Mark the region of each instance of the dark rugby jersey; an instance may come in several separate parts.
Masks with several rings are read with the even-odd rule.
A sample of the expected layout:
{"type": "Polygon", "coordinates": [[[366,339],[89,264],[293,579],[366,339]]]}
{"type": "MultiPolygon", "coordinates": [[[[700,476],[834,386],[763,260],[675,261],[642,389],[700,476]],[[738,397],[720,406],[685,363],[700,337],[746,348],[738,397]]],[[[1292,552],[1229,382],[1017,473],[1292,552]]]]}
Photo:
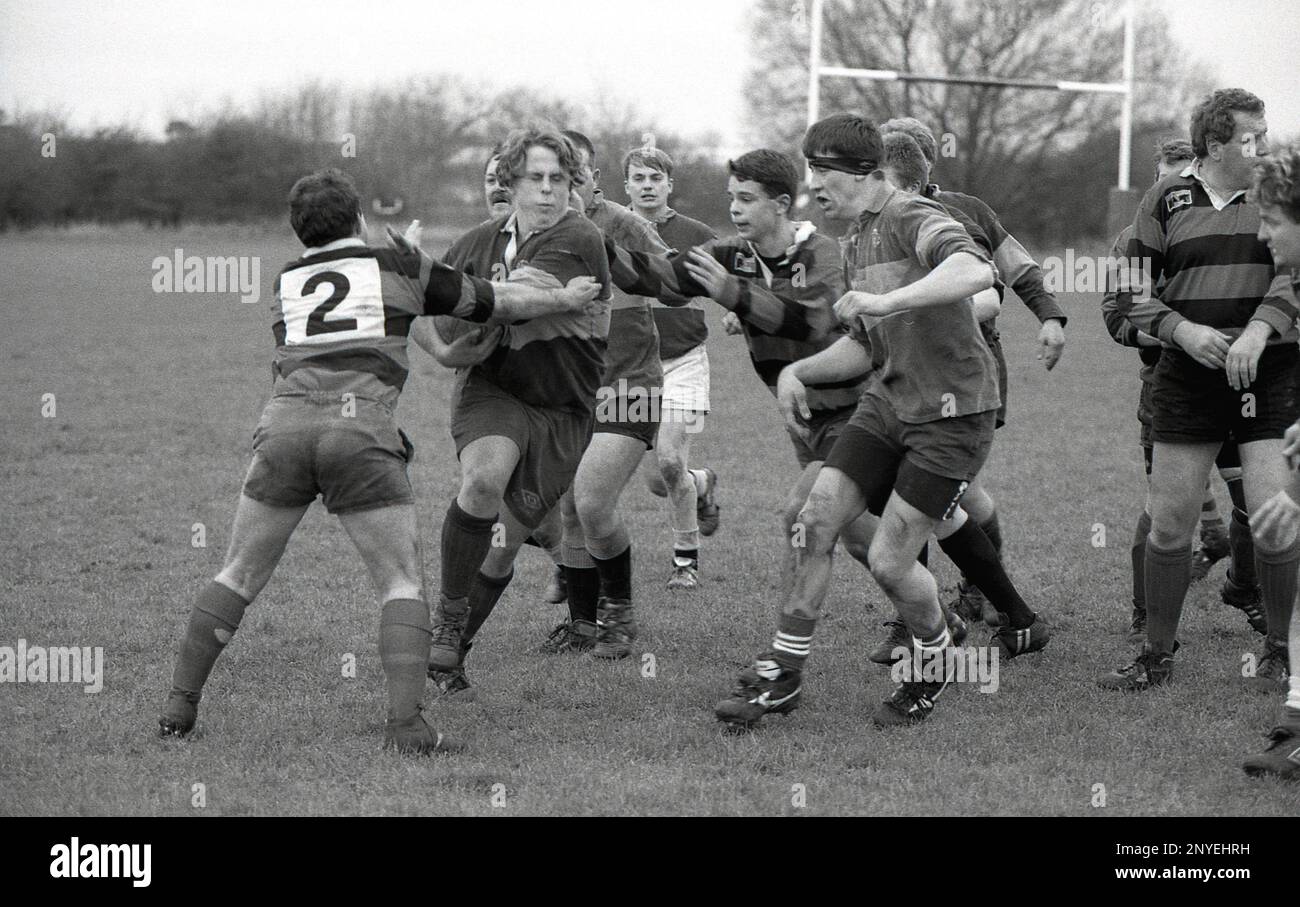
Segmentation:
{"type": "MultiPolygon", "coordinates": [[[[706,341],[708,332],[702,301],[696,297],[684,306],[666,307],[662,304],[653,305],[652,311],[659,333],[659,356],[665,360],[678,358],[706,341]]],[[[656,222],[655,227],[665,243],[676,251],[687,252],[692,246],[703,245],[715,239],[716,235],[712,229],[703,223],[669,209],[662,220],[656,222]]]]}
{"type": "MultiPolygon", "coordinates": [[[[616,387],[620,379],[625,380],[628,387],[647,388],[662,386],[663,380],[659,349],[660,341],[651,309],[652,300],[646,297],[625,293],[616,284],[612,289],[612,306],[605,369],[602,381],[605,386],[616,387]]],[[[624,208],[608,201],[598,189],[592,204],[586,211],[587,217],[599,228],[606,239],[623,249],[654,254],[666,254],[669,250],[651,224],[624,208]]]]}
{"type": "Polygon", "coordinates": [[[513,213],[485,222],[457,240],[447,254],[447,263],[468,273],[498,280],[521,281],[537,287],[563,287],[572,278],[585,275],[596,278],[604,288],[602,296],[606,303],[596,315],[573,312],[517,321],[508,325],[498,348],[483,362],[472,367],[464,379],[469,384],[485,380],[528,404],[580,413],[592,413],[603,372],[610,319],[609,267],[600,230],[579,212],[570,210],[552,227],[518,239],[515,254],[508,264],[504,258],[514,236],[515,217],[513,213]]]}
{"type": "Polygon", "coordinates": [[[460,272],[421,253],[369,247],[359,238],[336,241],[320,248],[307,250],[302,257],[284,267],[274,282],[273,331],[277,347],[273,365],[273,393],[280,395],[311,392],[352,393],[394,406],[408,374],[407,340],[412,319],[424,315],[446,315],[477,322],[488,320],[496,302],[490,282],[460,272]]]}
{"type": "MultiPolygon", "coordinates": [[[[872,353],[873,373],[865,392],[887,401],[902,422],[919,423],[995,410],[1000,406],[996,361],[983,337],[970,298],[901,312],[874,321],[867,330],[860,318],[850,333],[872,353]]],[[[874,294],[884,294],[922,279],[950,255],[965,252],[987,262],[989,257],[938,202],[898,191],[881,180],[867,206],[841,241],[846,278],[852,289],[874,294]]]]}
{"type": "Polygon", "coordinates": [[[1002,281],[1010,287],[1041,323],[1051,319],[1059,319],[1063,326],[1068,320],[1053,295],[1045,288],[1042,270],[1019,241],[1006,230],[993,210],[979,198],[964,193],[943,190],[933,183],[926,187],[925,196],[939,202],[952,211],[960,211],[976,223],[989,239],[994,261],[1002,281]]]}
{"type": "Polygon", "coordinates": [[[1300,336],[1295,325],[1298,310],[1289,275],[1278,273],[1266,244],[1256,237],[1261,223],[1257,206],[1247,203],[1244,192],[1236,193],[1218,210],[1199,177],[1196,164],[1167,177],[1148,190],[1140,204],[1124,254],[1128,261],[1141,263],[1141,267],[1119,269],[1115,309],[1140,330],[1170,345],[1175,328],[1185,320],[1208,325],[1235,339],[1251,320],[1262,320],[1273,329],[1268,344],[1295,344],[1300,336]],[[1156,286],[1158,293],[1142,294],[1143,287],[1156,286]]]}
{"type": "MultiPolygon", "coordinates": [[[[1119,313],[1117,306],[1117,292],[1112,267],[1108,267],[1107,288],[1102,301],[1102,315],[1108,331],[1114,340],[1122,345],[1138,348],[1139,357],[1142,364],[1139,374],[1144,383],[1154,383],[1154,371],[1162,350],[1161,346],[1140,345],[1138,341],[1139,330],[1119,313]]],[[[1128,225],[1117,237],[1109,253],[1113,263],[1121,262],[1133,233],[1133,225],[1128,225]]]]}

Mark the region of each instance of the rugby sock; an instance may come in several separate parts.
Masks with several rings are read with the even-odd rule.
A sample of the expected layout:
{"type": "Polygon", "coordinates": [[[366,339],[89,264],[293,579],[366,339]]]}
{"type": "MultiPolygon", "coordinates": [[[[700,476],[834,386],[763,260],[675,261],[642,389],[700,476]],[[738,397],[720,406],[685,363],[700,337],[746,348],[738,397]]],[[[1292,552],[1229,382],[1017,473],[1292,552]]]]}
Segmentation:
{"type": "Polygon", "coordinates": [[[980,527],[993,545],[1000,557],[1004,546],[1000,529],[1000,523],[996,509],[987,520],[979,523],[980,527]]]}
{"type": "MultiPolygon", "coordinates": [[[[1296,664],[1293,658],[1291,665],[1291,672],[1288,680],[1289,684],[1289,691],[1285,703],[1285,708],[1294,714],[1295,719],[1300,723],[1300,673],[1296,669],[1296,664]]],[[[1300,644],[1300,640],[1293,639],[1293,643],[1300,644]]]]}
{"type": "Polygon", "coordinates": [[[571,621],[582,620],[595,623],[597,619],[598,601],[600,590],[600,572],[594,567],[576,567],[564,566],[564,570],[569,593],[568,600],[569,613],[571,621]]]}
{"type": "Polygon", "coordinates": [[[708,475],[706,471],[702,469],[691,468],[687,470],[691,476],[695,486],[697,497],[703,497],[707,488],[708,482],[708,475]]]}
{"type": "Polygon", "coordinates": [[[237,630],[249,601],[214,579],[199,594],[191,611],[185,635],[179,650],[172,681],[173,692],[200,693],[216,660],[237,630]]]}
{"type": "Polygon", "coordinates": [[[600,577],[601,594],[609,600],[630,601],[632,596],[631,581],[631,543],[625,527],[620,522],[609,536],[587,539],[587,549],[594,562],[600,577]]]}
{"type": "Polygon", "coordinates": [[[1256,558],[1248,515],[1242,510],[1234,508],[1228,530],[1231,563],[1228,576],[1234,584],[1249,588],[1257,585],[1256,558]]]}
{"type": "Polygon", "coordinates": [[[1144,510],[1137,521],[1131,548],[1132,580],[1132,594],[1134,607],[1140,610],[1145,610],[1146,595],[1145,590],[1145,565],[1147,540],[1151,529],[1151,517],[1148,511],[1144,510]]]}
{"type": "Polygon", "coordinates": [[[1148,622],[1147,627],[1148,643],[1155,652],[1172,655],[1184,601],[1190,582],[1190,568],[1192,552],[1190,545],[1173,550],[1159,549],[1149,537],[1147,545],[1145,564],[1145,581],[1148,622]]]}
{"type": "Polygon", "coordinates": [[[467,647],[489,616],[514,576],[513,571],[501,578],[489,577],[481,572],[477,573],[468,593],[468,615],[462,637],[462,648],[467,647]]]}
{"type": "Polygon", "coordinates": [[[673,530],[674,552],[674,564],[682,566],[690,565],[698,568],[699,556],[699,532],[696,528],[689,530],[673,530]]]}
{"type": "Polygon", "coordinates": [[[1023,629],[1033,625],[1035,614],[1022,599],[1004,569],[992,543],[974,520],[967,519],[957,531],[939,542],[941,548],[958,568],[981,591],[997,610],[1006,616],[1008,626],[1014,629],[1023,629]]]}
{"type": "Polygon", "coordinates": [[[816,622],[816,618],[811,618],[782,613],[778,618],[778,628],[772,644],[773,658],[783,669],[790,671],[801,671],[810,651],[811,641],[816,622]]]}
{"type": "Polygon", "coordinates": [[[408,718],[415,714],[424,691],[432,630],[428,606],[422,599],[394,599],[383,603],[380,622],[379,649],[381,664],[387,680],[389,717],[396,719],[408,718]]]}
{"type": "Polygon", "coordinates": [[[498,517],[481,518],[473,516],[462,510],[454,498],[446,512],[441,535],[441,590],[443,598],[449,602],[456,602],[467,597],[474,579],[485,559],[491,543],[492,529],[498,517]]]}
{"type": "Polygon", "coordinates": [[[1287,646],[1294,603],[1297,591],[1297,569],[1300,564],[1300,547],[1293,545],[1284,550],[1272,552],[1256,551],[1258,578],[1268,622],[1268,639],[1277,645],[1287,646]]]}

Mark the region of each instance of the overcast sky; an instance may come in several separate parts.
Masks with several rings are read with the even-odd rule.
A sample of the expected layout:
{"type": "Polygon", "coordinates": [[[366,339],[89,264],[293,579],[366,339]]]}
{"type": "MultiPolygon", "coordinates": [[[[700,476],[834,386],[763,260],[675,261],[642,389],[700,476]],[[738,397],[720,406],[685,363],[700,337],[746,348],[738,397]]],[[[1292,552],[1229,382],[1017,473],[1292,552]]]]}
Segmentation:
{"type": "MultiPolygon", "coordinates": [[[[0,0],[0,105],[11,110],[58,110],[77,127],[126,123],[160,136],[168,118],[200,115],[229,99],[239,104],[313,78],[365,87],[413,75],[453,72],[474,80],[511,85],[527,81],[579,102],[612,92],[667,128],[689,133],[717,131],[730,152],[742,141],[743,76],[748,66],[746,19],[752,7],[748,0],[454,0],[282,3],[271,0],[186,0],[165,3],[136,0],[0,0]],[[556,65],[549,24],[563,23],[569,52],[556,65]]],[[[1248,87],[1266,100],[1273,135],[1300,135],[1300,58],[1295,49],[1300,0],[1151,0],[1167,8],[1183,46],[1216,69],[1221,84],[1248,87]]]]}

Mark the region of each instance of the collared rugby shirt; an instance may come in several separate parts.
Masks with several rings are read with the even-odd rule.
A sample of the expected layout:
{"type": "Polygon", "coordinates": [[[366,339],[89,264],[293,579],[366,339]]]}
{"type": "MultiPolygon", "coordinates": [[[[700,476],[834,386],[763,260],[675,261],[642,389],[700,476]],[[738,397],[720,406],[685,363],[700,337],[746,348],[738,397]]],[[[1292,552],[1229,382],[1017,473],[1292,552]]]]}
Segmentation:
{"type": "MultiPolygon", "coordinates": [[[[905,311],[874,321],[868,330],[860,318],[850,333],[872,353],[873,373],[865,392],[886,400],[902,422],[919,423],[995,410],[1000,406],[996,363],[977,322],[971,299],[905,311]]],[[[997,276],[989,257],[937,201],[900,192],[879,179],[872,199],[841,241],[846,279],[851,289],[881,295],[920,280],[951,255],[964,252],[986,261],[997,276]]]]}
{"type": "MultiPolygon", "coordinates": [[[[508,325],[498,348],[485,361],[472,367],[465,378],[467,384],[485,380],[527,404],[579,413],[593,413],[604,367],[611,312],[607,303],[596,315],[573,312],[517,321],[508,325]]],[[[515,213],[484,222],[456,241],[446,255],[447,264],[496,281],[518,281],[542,288],[561,288],[576,276],[594,276],[604,287],[602,297],[608,304],[610,280],[609,267],[600,230],[578,211],[569,210],[552,227],[518,238],[515,213]],[[506,253],[510,246],[513,254],[507,265],[506,253]]]]}
{"type": "Polygon", "coordinates": [[[494,311],[495,295],[490,282],[460,272],[421,253],[369,247],[358,237],[307,250],[302,257],[286,265],[274,281],[273,332],[277,346],[273,364],[273,394],[284,395],[312,392],[350,393],[394,406],[409,372],[407,344],[411,321],[420,315],[444,315],[484,323],[494,311]]]}
{"type": "Polygon", "coordinates": [[[1140,204],[1124,254],[1133,267],[1119,269],[1115,308],[1138,329],[1172,345],[1174,329],[1185,320],[1208,325],[1235,339],[1251,320],[1263,320],[1273,329],[1268,344],[1295,344],[1300,336],[1295,324],[1299,311],[1289,275],[1278,273],[1266,244],[1256,237],[1261,223],[1258,207],[1247,202],[1243,190],[1215,204],[1194,163],[1178,174],[1171,174],[1148,190],[1140,204]],[[1143,288],[1155,286],[1158,292],[1143,294],[1143,288]]]}

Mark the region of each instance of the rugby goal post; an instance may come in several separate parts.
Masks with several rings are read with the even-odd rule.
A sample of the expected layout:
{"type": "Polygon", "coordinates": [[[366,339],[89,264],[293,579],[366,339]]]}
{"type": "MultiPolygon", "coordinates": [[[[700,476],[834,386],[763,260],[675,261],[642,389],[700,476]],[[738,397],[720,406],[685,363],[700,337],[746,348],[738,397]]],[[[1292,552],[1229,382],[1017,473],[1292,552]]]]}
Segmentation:
{"type": "Polygon", "coordinates": [[[1113,235],[1130,222],[1141,194],[1129,187],[1131,156],[1134,60],[1134,0],[1125,0],[1123,7],[1124,27],[1121,82],[1109,83],[1012,79],[993,77],[965,77],[908,73],[892,70],[879,70],[822,65],[821,50],[824,0],[812,0],[809,15],[810,32],[808,106],[808,125],[820,117],[820,95],[821,79],[829,77],[874,81],[927,82],[1019,89],[1116,94],[1121,96],[1120,133],[1117,186],[1111,191],[1108,206],[1108,233],[1113,235]]]}

